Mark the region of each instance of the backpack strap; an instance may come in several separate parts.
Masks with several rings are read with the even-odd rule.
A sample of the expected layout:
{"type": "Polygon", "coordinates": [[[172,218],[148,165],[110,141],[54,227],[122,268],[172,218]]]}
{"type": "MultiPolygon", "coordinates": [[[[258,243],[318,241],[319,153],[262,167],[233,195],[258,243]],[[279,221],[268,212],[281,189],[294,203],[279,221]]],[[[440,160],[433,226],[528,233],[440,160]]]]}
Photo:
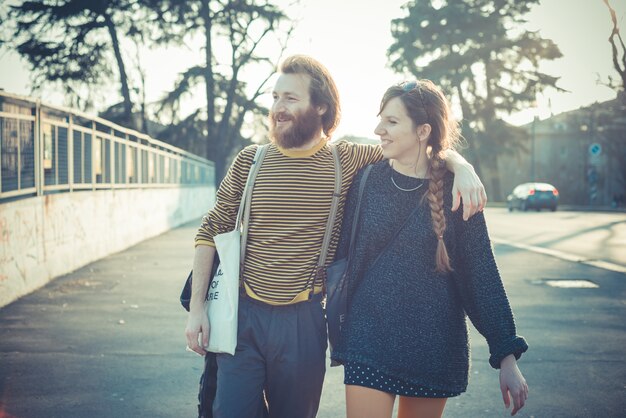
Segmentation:
{"type": "Polygon", "coordinates": [[[311,285],[311,295],[313,291],[316,279],[321,276],[323,281],[324,288],[326,284],[325,275],[326,271],[325,266],[337,214],[341,195],[342,181],[342,169],[339,154],[336,145],[329,143],[333,157],[335,172],[335,177],[334,190],[329,215],[327,221],[325,233],[317,265],[311,285]]]}

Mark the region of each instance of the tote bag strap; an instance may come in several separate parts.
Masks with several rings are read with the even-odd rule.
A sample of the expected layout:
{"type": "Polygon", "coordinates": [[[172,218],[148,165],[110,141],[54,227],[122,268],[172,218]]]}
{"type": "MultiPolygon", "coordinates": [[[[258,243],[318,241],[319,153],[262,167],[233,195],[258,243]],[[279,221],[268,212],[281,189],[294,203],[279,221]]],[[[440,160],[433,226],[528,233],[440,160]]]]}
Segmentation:
{"type": "Polygon", "coordinates": [[[259,171],[268,148],[268,143],[257,147],[256,153],[251,165],[241,199],[238,213],[235,228],[241,231],[240,251],[240,275],[243,271],[243,266],[245,259],[245,255],[250,211],[252,195],[253,190],[256,177],[259,171]]]}

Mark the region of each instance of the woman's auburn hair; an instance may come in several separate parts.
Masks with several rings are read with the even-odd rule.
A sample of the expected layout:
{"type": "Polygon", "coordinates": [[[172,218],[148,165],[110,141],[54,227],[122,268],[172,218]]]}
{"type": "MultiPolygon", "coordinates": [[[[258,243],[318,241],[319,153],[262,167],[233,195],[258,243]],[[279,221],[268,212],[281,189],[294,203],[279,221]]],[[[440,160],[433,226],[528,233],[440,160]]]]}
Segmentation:
{"type": "Polygon", "coordinates": [[[390,100],[397,97],[401,99],[415,127],[427,123],[432,127],[427,144],[430,148],[429,168],[430,178],[428,190],[424,197],[430,206],[433,229],[437,239],[437,244],[435,258],[437,272],[449,272],[453,270],[444,240],[446,225],[443,206],[443,179],[446,172],[445,159],[445,151],[455,148],[459,141],[460,133],[458,122],[453,119],[449,103],[442,91],[431,80],[418,80],[413,82],[406,82],[390,87],[384,94],[380,107],[380,113],[390,100]]]}

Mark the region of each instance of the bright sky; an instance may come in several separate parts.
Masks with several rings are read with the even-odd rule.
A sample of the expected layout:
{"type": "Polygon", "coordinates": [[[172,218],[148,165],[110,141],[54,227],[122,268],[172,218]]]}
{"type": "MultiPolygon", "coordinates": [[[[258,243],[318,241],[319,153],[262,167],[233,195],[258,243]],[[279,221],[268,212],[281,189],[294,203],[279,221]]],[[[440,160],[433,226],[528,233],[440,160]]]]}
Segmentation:
{"type": "MultiPolygon", "coordinates": [[[[293,37],[289,42],[287,54],[302,53],[316,57],[330,69],[340,90],[343,109],[342,121],[334,137],[340,137],[347,134],[374,138],[373,132],[380,97],[389,85],[402,80],[403,76],[393,73],[387,66],[386,51],[392,41],[390,33],[390,20],[405,15],[401,7],[408,0],[302,0],[302,7],[293,11],[301,18],[293,37]]],[[[616,94],[607,87],[597,84],[598,75],[605,81],[608,75],[618,76],[612,67],[610,45],[607,40],[610,33],[611,24],[608,10],[601,0],[543,0],[541,5],[535,8],[528,17],[528,28],[540,31],[541,35],[556,42],[565,57],[543,65],[542,71],[561,76],[559,85],[570,93],[546,92],[538,97],[538,107],[510,117],[509,121],[515,124],[529,123],[534,113],[543,118],[550,116],[549,100],[554,114],[584,106],[594,102],[612,99],[616,94]]],[[[147,70],[148,101],[157,100],[173,83],[178,73],[194,63],[201,62],[201,53],[183,48],[145,53],[142,64],[147,70]]],[[[0,86],[10,93],[29,95],[27,68],[13,52],[0,55],[0,86]]],[[[626,33],[626,1],[610,0],[616,10],[621,27],[626,33]]],[[[44,93],[41,98],[48,103],[61,104],[60,99],[52,93],[44,93]]],[[[277,5],[287,4],[292,0],[278,0],[277,5]]],[[[266,104],[270,97],[264,97],[266,104]]]]}

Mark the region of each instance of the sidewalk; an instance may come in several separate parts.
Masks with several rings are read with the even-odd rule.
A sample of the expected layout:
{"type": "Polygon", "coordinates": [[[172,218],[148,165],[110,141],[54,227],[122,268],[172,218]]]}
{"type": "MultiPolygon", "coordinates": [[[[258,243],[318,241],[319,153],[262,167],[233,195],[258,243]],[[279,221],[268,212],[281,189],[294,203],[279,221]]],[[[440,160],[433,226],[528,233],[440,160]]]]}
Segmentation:
{"type": "Polygon", "coordinates": [[[60,278],[0,310],[0,417],[28,418],[33,417],[193,417],[196,412],[197,385],[203,364],[202,359],[185,351],[184,328],[187,314],[177,301],[181,287],[191,267],[193,255],[193,240],[198,222],[193,222],[89,265],[73,273],[60,278]]]}

